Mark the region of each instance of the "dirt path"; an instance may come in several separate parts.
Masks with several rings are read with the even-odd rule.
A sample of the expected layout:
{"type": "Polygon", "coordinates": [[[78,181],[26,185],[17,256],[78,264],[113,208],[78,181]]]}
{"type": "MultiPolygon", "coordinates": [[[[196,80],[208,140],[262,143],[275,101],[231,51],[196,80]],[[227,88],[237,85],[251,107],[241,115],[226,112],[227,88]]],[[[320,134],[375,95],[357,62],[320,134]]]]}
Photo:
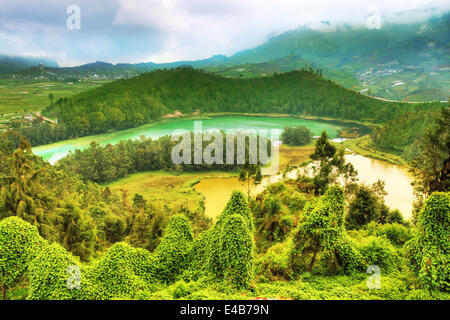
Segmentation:
{"type": "Polygon", "coordinates": [[[56,121],[45,117],[40,114],[42,113],[38,112],[36,113],[37,117],[38,117],[46,121],[51,123],[56,124],[56,121]]]}

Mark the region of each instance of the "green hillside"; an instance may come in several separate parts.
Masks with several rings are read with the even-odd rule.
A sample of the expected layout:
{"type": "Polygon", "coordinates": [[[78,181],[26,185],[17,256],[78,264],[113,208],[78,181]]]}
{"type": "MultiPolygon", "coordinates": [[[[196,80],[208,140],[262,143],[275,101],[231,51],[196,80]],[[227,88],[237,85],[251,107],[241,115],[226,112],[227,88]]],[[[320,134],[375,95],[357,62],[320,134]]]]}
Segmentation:
{"type": "Polygon", "coordinates": [[[450,22],[450,13],[441,17],[433,18],[425,22],[418,23],[396,24],[392,23],[383,25],[382,29],[369,29],[365,26],[357,27],[344,25],[338,26],[331,30],[313,30],[305,27],[286,32],[270,39],[265,43],[255,48],[239,52],[226,61],[228,65],[234,65],[263,62],[282,58],[291,55],[298,55],[304,59],[318,64],[324,68],[331,67],[357,70],[358,68],[393,62],[403,65],[415,64],[416,67],[430,67],[436,64],[447,64],[450,50],[448,43],[449,37],[448,27],[450,22]]]}
{"type": "MultiPolygon", "coordinates": [[[[395,100],[414,101],[446,101],[450,93],[450,75],[448,63],[450,57],[449,36],[450,14],[438,17],[434,17],[424,22],[401,24],[385,24],[382,29],[369,29],[365,27],[337,26],[331,30],[315,30],[305,27],[289,31],[272,38],[260,46],[237,53],[226,61],[227,68],[244,69],[248,66],[271,63],[273,69],[280,71],[289,71],[295,69],[296,63],[307,63],[323,69],[326,77],[347,87],[378,97],[395,100]],[[298,57],[297,62],[290,58],[290,64],[286,65],[285,57],[298,57]]],[[[222,69],[221,74],[228,73],[222,69]]]]}
{"type": "Polygon", "coordinates": [[[34,57],[23,57],[9,56],[0,54],[0,74],[13,73],[23,69],[28,68],[33,66],[37,66],[41,63],[46,66],[57,67],[57,63],[51,60],[47,59],[42,59],[34,57]]]}
{"type": "MultiPolygon", "coordinates": [[[[150,62],[133,64],[127,63],[113,64],[100,61],[70,68],[45,68],[33,67],[20,71],[16,68],[10,70],[21,77],[30,78],[43,76],[52,79],[95,78],[104,77],[110,80],[131,77],[137,74],[162,69],[169,69],[187,66],[205,69],[227,77],[245,78],[269,76],[276,73],[298,70],[306,65],[321,69],[325,77],[345,87],[364,94],[392,100],[421,102],[426,101],[447,101],[450,94],[450,70],[448,62],[450,58],[449,36],[450,14],[435,16],[425,21],[406,23],[385,23],[381,29],[369,29],[365,26],[334,25],[321,29],[312,29],[306,26],[280,34],[269,39],[260,46],[239,52],[230,57],[216,55],[204,60],[171,62],[159,64],[150,62]]],[[[0,56],[0,74],[2,71],[2,62],[0,56]]],[[[30,67],[23,64],[22,68],[30,67]]]]}
{"type": "MultiPolygon", "coordinates": [[[[179,68],[170,70],[160,70],[138,76],[131,79],[117,81],[93,90],[89,90],[71,98],[60,100],[54,106],[47,109],[45,112],[63,121],[69,121],[75,115],[84,116],[97,111],[103,112],[109,107],[116,108],[125,113],[140,111],[146,120],[150,115],[149,111],[153,108],[156,113],[178,110],[189,113],[199,109],[203,112],[218,112],[222,111],[237,112],[284,112],[308,114],[320,116],[331,116],[354,120],[364,120],[378,122],[388,118],[384,113],[392,113],[399,108],[407,108],[407,104],[399,103],[388,103],[366,97],[337,85],[310,71],[294,71],[269,77],[264,77],[248,79],[229,79],[215,74],[189,68],[179,68]],[[139,101],[146,98],[152,98],[153,102],[146,106],[139,101]],[[142,110],[132,110],[139,107],[142,110]]],[[[105,111],[104,115],[109,116],[105,111]]]]}
{"type": "Polygon", "coordinates": [[[28,138],[33,146],[51,143],[62,140],[132,128],[161,118],[165,115],[178,111],[184,114],[233,112],[234,113],[273,113],[330,118],[357,121],[380,126],[393,119],[402,119],[383,128],[383,135],[376,135],[377,148],[392,150],[392,143],[386,144],[382,141],[396,141],[394,152],[399,153],[423,134],[423,129],[432,122],[438,110],[447,105],[441,102],[413,104],[397,102],[389,102],[371,98],[340,86],[320,76],[321,70],[297,71],[256,78],[228,78],[204,71],[184,67],[170,70],[158,70],[125,80],[119,80],[79,94],[58,100],[45,109],[43,114],[58,121],[57,125],[36,123],[19,127],[18,131],[28,138]]]}
{"type": "MultiPolygon", "coordinates": [[[[82,135],[105,132],[113,128],[117,130],[138,126],[177,110],[188,114],[198,110],[205,112],[285,113],[301,115],[310,115],[371,122],[384,122],[405,110],[413,108],[412,105],[401,103],[390,103],[370,98],[339,86],[314,73],[306,71],[295,71],[268,77],[245,79],[231,79],[189,68],[179,68],[170,70],[160,70],[145,74],[126,80],[119,80],[69,98],[61,99],[45,110],[45,114],[58,119],[60,123],[65,125],[71,134],[82,135]]],[[[430,104],[413,105],[417,109],[430,108],[430,104]]]]}

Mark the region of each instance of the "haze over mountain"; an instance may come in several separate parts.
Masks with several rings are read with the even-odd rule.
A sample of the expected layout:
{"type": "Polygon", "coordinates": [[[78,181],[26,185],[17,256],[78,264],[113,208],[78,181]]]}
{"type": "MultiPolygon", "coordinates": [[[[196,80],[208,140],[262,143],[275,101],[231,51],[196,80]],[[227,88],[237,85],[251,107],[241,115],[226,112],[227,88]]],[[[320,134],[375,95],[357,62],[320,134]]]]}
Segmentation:
{"type": "Polygon", "coordinates": [[[228,66],[260,63],[277,60],[274,64],[282,64],[288,56],[292,63],[291,68],[285,66],[280,72],[298,68],[298,61],[306,61],[323,69],[326,76],[347,86],[360,90],[365,88],[378,96],[397,99],[407,98],[410,93],[416,94],[432,88],[436,91],[429,97],[422,97],[426,100],[430,99],[447,100],[450,92],[450,71],[448,62],[450,61],[450,13],[437,17],[433,17],[423,22],[403,24],[387,24],[381,29],[370,29],[345,25],[337,27],[332,30],[313,30],[306,27],[287,32],[272,38],[267,43],[252,49],[239,52],[225,61],[228,66]],[[359,81],[354,82],[348,81],[347,76],[352,77],[359,81]]]}
{"type": "Polygon", "coordinates": [[[266,42],[270,37],[305,26],[314,29],[330,29],[345,24],[353,26],[367,27],[367,22],[371,17],[379,16],[382,26],[386,23],[404,23],[417,22],[450,11],[450,5],[447,0],[399,0],[395,1],[375,0],[368,1],[352,0],[317,0],[313,2],[293,0],[218,0],[214,1],[194,0],[168,0],[164,1],[146,0],[80,0],[75,3],[70,0],[51,1],[0,0],[0,53],[15,56],[42,56],[56,60],[60,66],[74,66],[96,61],[106,61],[114,63],[167,62],[204,59],[217,54],[232,55],[243,50],[253,48],[266,42]],[[79,8],[79,28],[70,28],[72,11],[72,4],[79,8]]]}
{"type": "MultiPolygon", "coordinates": [[[[405,23],[384,23],[381,29],[371,29],[361,26],[357,27],[347,24],[333,25],[326,21],[321,22],[319,26],[306,26],[271,37],[267,42],[257,47],[239,52],[229,57],[222,55],[215,55],[208,59],[157,64],[152,62],[131,64],[126,63],[114,64],[102,62],[91,63],[71,68],[47,69],[50,73],[75,75],[104,74],[121,74],[125,73],[136,74],[163,68],[171,68],[187,65],[197,68],[205,68],[223,75],[233,77],[252,77],[265,76],[278,72],[283,72],[300,69],[306,65],[322,69],[325,76],[349,88],[387,99],[412,101],[447,100],[450,93],[450,70],[448,62],[450,58],[450,12],[442,15],[435,15],[425,21],[405,23]]],[[[41,68],[25,70],[24,74],[33,75],[41,75],[41,68]]]]}
{"type": "Polygon", "coordinates": [[[54,61],[50,59],[35,57],[30,57],[12,56],[4,55],[0,54],[0,74],[5,73],[12,73],[34,66],[41,64],[45,66],[52,67],[58,67],[58,64],[54,61]]]}

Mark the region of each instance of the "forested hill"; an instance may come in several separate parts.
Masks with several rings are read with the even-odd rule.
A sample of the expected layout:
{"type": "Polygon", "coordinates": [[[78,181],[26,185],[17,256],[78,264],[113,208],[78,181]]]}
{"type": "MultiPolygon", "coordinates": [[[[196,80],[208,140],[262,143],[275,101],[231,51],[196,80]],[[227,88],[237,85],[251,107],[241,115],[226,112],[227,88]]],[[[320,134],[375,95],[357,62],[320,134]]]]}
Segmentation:
{"type": "Polygon", "coordinates": [[[69,98],[61,99],[45,110],[44,114],[56,118],[76,135],[90,134],[104,132],[112,128],[117,130],[137,126],[177,110],[187,114],[191,113],[198,109],[202,112],[225,112],[284,113],[310,115],[376,122],[383,122],[393,118],[397,114],[409,108],[431,108],[430,104],[410,105],[403,103],[391,103],[370,98],[336,85],[322,78],[319,72],[296,71],[262,78],[248,79],[231,79],[189,68],[180,68],[171,70],[158,70],[125,80],[120,80],[69,98]]]}

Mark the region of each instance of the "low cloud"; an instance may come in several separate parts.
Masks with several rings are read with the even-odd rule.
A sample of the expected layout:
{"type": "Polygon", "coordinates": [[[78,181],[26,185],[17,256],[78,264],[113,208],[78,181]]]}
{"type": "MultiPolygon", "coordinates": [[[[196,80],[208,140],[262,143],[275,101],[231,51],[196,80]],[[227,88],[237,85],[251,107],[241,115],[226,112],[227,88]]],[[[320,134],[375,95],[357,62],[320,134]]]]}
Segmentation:
{"type": "Polygon", "coordinates": [[[43,1],[15,0],[0,0],[0,53],[17,54],[39,52],[55,58],[62,65],[103,60],[114,62],[132,62],[147,61],[164,62],[178,60],[206,58],[214,54],[231,54],[263,43],[270,36],[304,25],[315,27],[349,23],[355,25],[364,25],[369,9],[374,6],[380,9],[383,20],[405,22],[412,19],[420,19],[439,11],[444,12],[449,10],[450,4],[445,0],[400,0],[396,1],[378,0],[365,1],[355,0],[340,1],[328,0],[303,1],[299,0],[116,0],[91,1],[87,0],[47,0],[43,1]],[[67,30],[66,25],[67,14],[66,8],[73,3],[81,7],[81,30],[67,30]]]}

